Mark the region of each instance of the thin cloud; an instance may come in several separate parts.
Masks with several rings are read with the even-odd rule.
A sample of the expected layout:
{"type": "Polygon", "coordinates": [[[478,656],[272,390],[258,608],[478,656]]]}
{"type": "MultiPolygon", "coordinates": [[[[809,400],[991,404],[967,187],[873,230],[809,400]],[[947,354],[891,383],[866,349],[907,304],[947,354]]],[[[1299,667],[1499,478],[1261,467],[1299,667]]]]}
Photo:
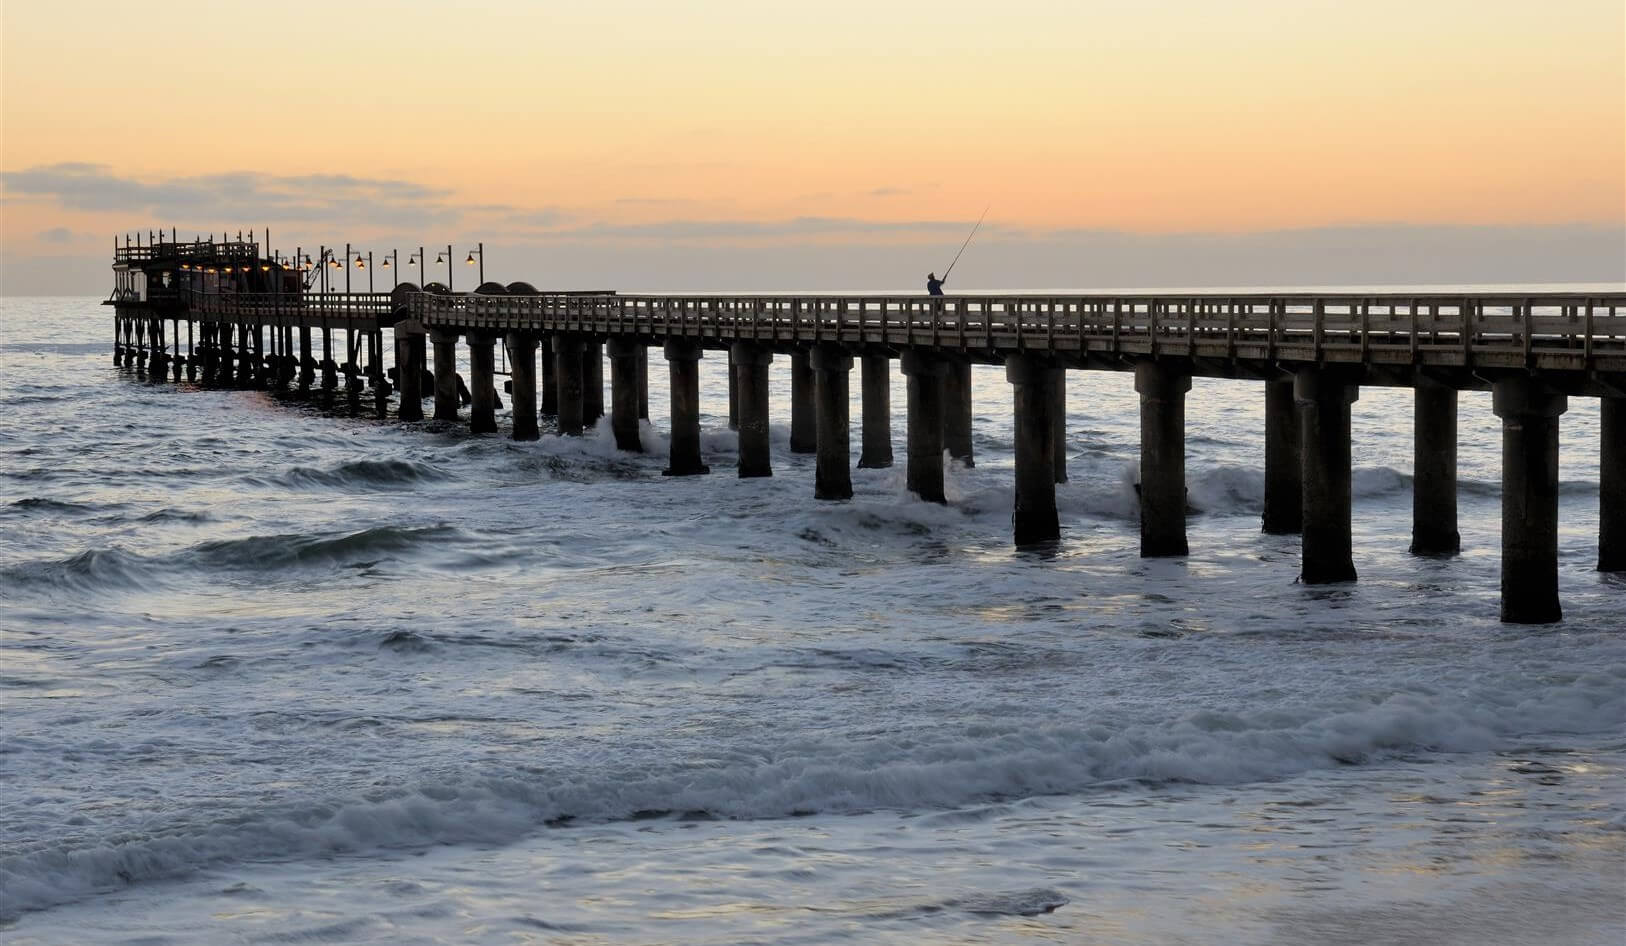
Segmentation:
{"type": "Polygon", "coordinates": [[[35,236],[40,242],[58,244],[64,244],[73,242],[76,235],[66,227],[55,227],[40,232],[35,236]]]}
{"type": "Polygon", "coordinates": [[[883,197],[903,196],[912,193],[907,189],[895,187],[881,187],[867,191],[865,196],[885,198],[883,197]]]}
{"type": "Polygon", "coordinates": [[[577,239],[615,239],[693,241],[812,237],[833,235],[932,234],[958,230],[970,225],[970,221],[880,221],[851,218],[803,216],[779,221],[729,220],[670,220],[657,222],[620,224],[600,223],[555,232],[555,236],[577,239]]]}

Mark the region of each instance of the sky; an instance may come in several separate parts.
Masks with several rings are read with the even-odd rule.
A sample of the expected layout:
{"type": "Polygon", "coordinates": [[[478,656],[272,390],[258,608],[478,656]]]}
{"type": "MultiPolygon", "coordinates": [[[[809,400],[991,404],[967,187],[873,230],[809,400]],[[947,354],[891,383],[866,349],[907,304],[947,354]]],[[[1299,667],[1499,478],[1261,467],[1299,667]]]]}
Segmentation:
{"type": "Polygon", "coordinates": [[[685,289],[911,289],[948,262],[984,208],[988,219],[951,277],[950,289],[1626,282],[1626,5],[1617,0],[1228,0],[1001,0],[997,2],[533,2],[490,0],[243,4],[171,0],[151,6],[84,0],[0,0],[0,294],[106,294],[114,236],[175,226],[183,237],[269,229],[276,250],[350,243],[374,254],[454,244],[457,259],[483,241],[488,278],[554,288],[685,289]]]}

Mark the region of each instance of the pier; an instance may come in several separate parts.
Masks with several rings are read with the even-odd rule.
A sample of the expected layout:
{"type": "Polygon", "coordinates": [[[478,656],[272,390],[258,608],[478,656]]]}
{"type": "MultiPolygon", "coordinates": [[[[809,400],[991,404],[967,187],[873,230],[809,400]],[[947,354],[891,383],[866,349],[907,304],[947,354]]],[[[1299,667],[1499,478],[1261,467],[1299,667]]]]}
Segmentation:
{"type": "Polygon", "coordinates": [[[777,361],[791,373],[791,450],[816,455],[815,500],[838,501],[852,497],[851,371],[861,368],[860,468],[893,464],[889,379],[894,363],[907,379],[906,483],[923,501],[944,502],[944,458],[972,464],[970,366],[1001,365],[1011,386],[1015,465],[1012,531],[1017,546],[1038,548],[1061,540],[1055,485],[1065,480],[1063,406],[1067,371],[1129,372],[1140,398],[1140,551],[1143,556],[1186,556],[1185,399],[1194,377],[1234,379],[1238,397],[1264,397],[1264,532],[1303,536],[1299,580],[1313,584],[1353,581],[1351,407],[1365,385],[1411,387],[1415,392],[1414,511],[1409,549],[1416,555],[1447,556],[1459,552],[1456,493],[1457,401],[1461,390],[1490,391],[1503,430],[1502,621],[1547,624],[1561,619],[1557,571],[1559,423],[1571,397],[1601,398],[1599,570],[1626,571],[1626,293],[1005,295],[652,295],[597,291],[540,291],[526,283],[481,283],[471,292],[400,282],[387,292],[335,291],[326,270],[350,268],[351,253],[265,255],[255,240],[181,242],[153,234],[145,244],[115,243],[114,362],[150,379],[320,394],[407,421],[424,420],[423,400],[433,397],[433,420],[466,421],[474,433],[497,433],[499,341],[513,403],[511,437],[536,440],[548,415],[559,436],[578,435],[607,412],[619,449],[640,452],[639,420],[647,417],[649,352],[656,348],[667,364],[671,402],[667,476],[711,473],[701,447],[698,362],[709,355],[729,362],[729,424],[739,434],[738,477],[772,476],[768,444],[769,375],[777,361]],[[456,375],[458,344],[468,346],[470,378],[456,375]]]}

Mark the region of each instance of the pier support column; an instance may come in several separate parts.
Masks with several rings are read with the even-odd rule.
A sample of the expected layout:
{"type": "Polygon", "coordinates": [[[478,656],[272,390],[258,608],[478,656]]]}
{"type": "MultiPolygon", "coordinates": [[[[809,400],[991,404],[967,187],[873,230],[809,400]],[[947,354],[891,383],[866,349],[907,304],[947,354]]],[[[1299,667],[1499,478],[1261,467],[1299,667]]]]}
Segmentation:
{"type": "Polygon", "coordinates": [[[460,402],[456,371],[456,348],[458,337],[457,333],[431,329],[428,334],[433,347],[433,370],[435,381],[435,395],[434,420],[456,422],[459,418],[460,402]]]}
{"type": "Polygon", "coordinates": [[[216,385],[229,386],[233,384],[233,376],[236,363],[232,324],[216,322],[213,327],[218,346],[216,369],[213,379],[216,385]]]}
{"type": "Polygon", "coordinates": [[[769,378],[773,353],[766,347],[748,342],[736,342],[731,346],[730,355],[733,367],[731,382],[738,408],[738,477],[743,478],[772,476],[769,430],[769,378]]]}
{"type": "Polygon", "coordinates": [[[727,356],[728,417],[728,426],[730,430],[739,431],[740,427],[739,393],[736,372],[736,360],[734,346],[730,346],[727,356]]]}
{"type": "Polygon", "coordinates": [[[1066,369],[1062,367],[1055,367],[1052,382],[1052,395],[1054,400],[1051,413],[1053,446],[1053,478],[1055,483],[1059,484],[1068,482],[1067,467],[1068,455],[1066,433],[1067,408],[1066,391],[1066,369]]]}
{"type": "Polygon", "coordinates": [[[505,339],[510,368],[512,412],[513,427],[511,437],[517,441],[537,440],[539,436],[536,393],[536,365],[538,341],[535,335],[523,332],[512,332],[505,339]]]}
{"type": "Polygon", "coordinates": [[[906,486],[925,501],[945,503],[943,457],[943,389],[947,366],[935,355],[911,348],[903,352],[901,360],[902,369],[907,378],[907,455],[906,486]]]}
{"type": "Polygon", "coordinates": [[[631,452],[644,452],[639,437],[637,355],[646,347],[640,342],[616,337],[609,340],[608,349],[611,371],[611,425],[618,450],[631,452]]]}
{"type": "Polygon", "coordinates": [[[698,363],[704,353],[699,344],[691,340],[673,338],[665,342],[665,356],[669,363],[671,420],[669,465],[662,475],[679,476],[709,473],[709,467],[702,462],[700,446],[700,416],[698,363]]]}
{"type": "Polygon", "coordinates": [[[258,339],[258,331],[253,331],[247,326],[241,326],[239,334],[238,361],[236,377],[237,387],[241,389],[251,388],[255,385],[258,375],[257,343],[258,339]]]}
{"type": "Polygon", "coordinates": [[[1606,572],[1626,572],[1626,398],[1605,397],[1600,399],[1600,425],[1601,443],[1600,466],[1600,514],[1598,570],[1606,572]]]}
{"type": "Polygon", "coordinates": [[[593,426],[605,413],[603,363],[603,343],[596,339],[588,339],[583,341],[582,404],[583,421],[585,426],[593,426]]]}
{"type": "Polygon", "coordinates": [[[1450,556],[1460,552],[1457,509],[1457,390],[1420,377],[1414,390],[1414,443],[1413,526],[1411,554],[1429,556],[1450,556]]]}
{"type": "Polygon", "coordinates": [[[334,346],[331,328],[324,326],[322,330],[323,351],[321,387],[325,400],[330,400],[338,386],[337,374],[338,364],[334,356],[334,346]]]}
{"type": "Polygon", "coordinates": [[[640,420],[649,420],[648,346],[640,345],[637,349],[636,357],[637,373],[638,405],[638,416],[640,420]]]}
{"type": "MultiPolygon", "coordinates": [[[[420,332],[407,334],[397,327],[398,372],[400,399],[398,418],[404,421],[423,421],[422,401],[424,394],[423,389],[424,359],[426,346],[425,335],[420,332]]],[[[301,356],[302,363],[308,356],[308,351],[301,356]]]]}
{"type": "Polygon", "coordinates": [[[470,413],[470,430],[475,434],[496,432],[495,410],[496,398],[494,375],[495,367],[494,336],[470,331],[466,336],[471,370],[470,387],[471,398],[470,413]]]}
{"type": "Polygon", "coordinates": [[[852,358],[845,350],[822,344],[810,352],[810,365],[814,374],[814,389],[816,408],[816,465],[815,498],[821,500],[847,500],[852,498],[850,439],[849,382],[852,358]]]}
{"type": "Polygon", "coordinates": [[[542,416],[556,417],[558,412],[557,368],[555,350],[555,335],[545,335],[540,338],[539,351],[541,367],[541,401],[540,412],[542,416]]]}
{"type": "Polygon", "coordinates": [[[123,319],[115,315],[115,343],[113,347],[113,364],[116,366],[121,366],[123,361],[123,352],[122,348],[123,338],[123,319]]]}
{"type": "Polygon", "coordinates": [[[1559,417],[1567,410],[1567,397],[1550,391],[1530,377],[1514,377],[1493,382],[1493,408],[1503,422],[1501,620],[1507,623],[1534,624],[1558,622],[1563,617],[1558,595],[1557,543],[1559,468],[1559,417]]]}
{"type": "Polygon", "coordinates": [[[1302,462],[1302,549],[1301,582],[1313,584],[1353,581],[1357,578],[1352,556],[1351,405],[1359,396],[1358,386],[1334,370],[1307,366],[1295,373],[1294,392],[1299,421],[1302,462]]]}
{"type": "Polygon", "coordinates": [[[1265,462],[1264,503],[1261,532],[1268,534],[1299,534],[1302,530],[1303,487],[1300,428],[1294,396],[1294,381],[1290,379],[1266,382],[1265,427],[1265,462]]]}
{"type": "Polygon", "coordinates": [[[299,329],[299,390],[308,393],[315,383],[315,370],[317,366],[312,355],[312,336],[310,327],[302,325],[299,329]]]}
{"type": "Polygon", "coordinates": [[[792,453],[805,454],[815,453],[817,448],[812,369],[808,352],[804,350],[797,350],[790,355],[790,384],[791,414],[790,449],[792,453]]]}
{"type": "Polygon", "coordinates": [[[1192,384],[1189,369],[1176,367],[1168,361],[1142,361],[1135,366],[1135,387],[1140,396],[1140,524],[1142,557],[1187,556],[1184,428],[1184,399],[1192,384]]]}
{"type": "Polygon", "coordinates": [[[973,403],[971,387],[972,365],[968,359],[954,358],[948,360],[944,384],[944,441],[949,457],[962,462],[967,468],[974,467],[972,432],[973,403]]]}
{"type": "Polygon", "coordinates": [[[557,385],[556,400],[558,432],[562,435],[579,436],[583,431],[583,340],[579,334],[559,334],[553,338],[557,385]]]}
{"type": "Polygon", "coordinates": [[[1056,402],[1055,390],[1062,376],[1062,372],[1036,354],[1009,355],[1006,360],[1006,378],[1013,385],[1014,451],[1015,471],[1012,522],[1015,545],[1022,547],[1050,543],[1059,540],[1059,520],[1056,506],[1054,465],[1056,460],[1054,415],[1056,402]]]}
{"type": "Polygon", "coordinates": [[[869,354],[861,357],[862,434],[861,451],[858,463],[859,468],[889,468],[893,463],[893,454],[890,423],[890,357],[883,354],[869,354]]]}

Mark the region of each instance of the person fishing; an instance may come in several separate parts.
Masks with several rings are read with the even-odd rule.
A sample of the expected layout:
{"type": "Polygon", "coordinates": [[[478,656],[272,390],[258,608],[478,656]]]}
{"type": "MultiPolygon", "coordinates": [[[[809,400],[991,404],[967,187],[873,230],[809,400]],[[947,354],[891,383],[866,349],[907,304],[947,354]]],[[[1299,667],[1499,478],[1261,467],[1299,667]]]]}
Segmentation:
{"type": "Polygon", "coordinates": [[[929,296],[944,296],[943,287],[954,267],[979,228],[986,216],[989,208],[985,209],[955,256],[942,278],[937,277],[934,272],[928,274],[926,286],[929,296]]]}

